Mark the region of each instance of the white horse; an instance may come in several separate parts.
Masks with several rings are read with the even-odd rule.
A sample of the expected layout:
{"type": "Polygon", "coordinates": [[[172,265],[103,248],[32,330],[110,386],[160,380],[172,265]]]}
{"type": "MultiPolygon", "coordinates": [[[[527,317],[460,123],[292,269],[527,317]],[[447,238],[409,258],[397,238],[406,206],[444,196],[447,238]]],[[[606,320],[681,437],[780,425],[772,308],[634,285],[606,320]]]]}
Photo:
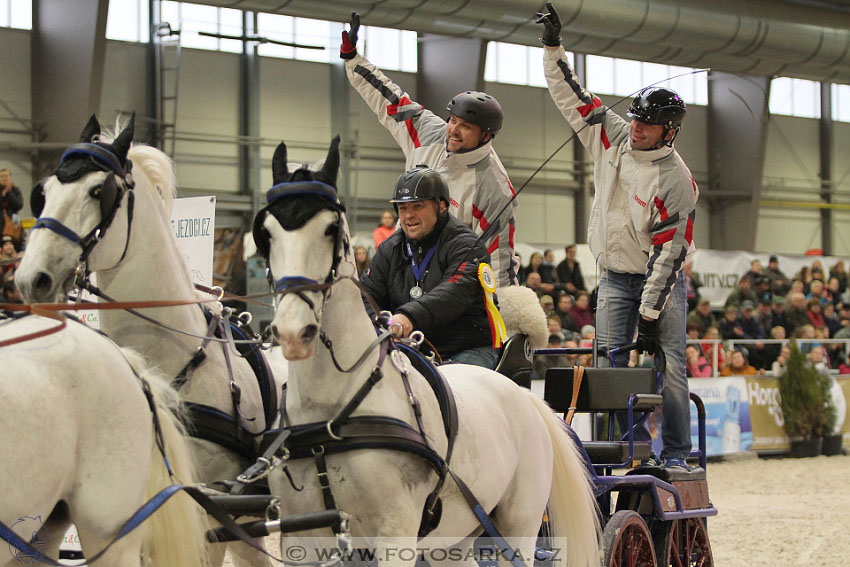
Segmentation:
{"type": "MultiPolygon", "coordinates": [[[[184,484],[192,484],[194,471],[185,432],[177,418],[178,398],[165,377],[143,368],[140,356],[120,349],[103,336],[79,323],[68,322],[65,329],[42,337],[0,347],[0,366],[4,373],[0,385],[0,455],[0,521],[38,550],[55,560],[66,529],[72,521],[77,527],[84,555],[94,558],[117,534],[138,508],[155,494],[172,484],[157,443],[152,410],[141,385],[144,380],[150,387],[166,453],[176,477],[184,484]]],[[[134,531],[117,541],[100,559],[98,565],[142,567],[142,550],[154,565],[202,566],[204,559],[204,523],[200,508],[185,494],[177,494],[134,531]]],[[[0,342],[47,330],[58,323],[53,319],[30,316],[19,319],[0,321],[0,342]]],[[[4,545],[0,565],[9,566],[42,562],[4,545]]]]}
{"type": "MultiPolygon", "coordinates": [[[[419,430],[400,372],[376,344],[376,330],[365,309],[354,276],[345,214],[335,194],[336,171],[330,176],[301,169],[288,178],[285,156],[274,156],[275,186],[268,192],[269,205],[255,218],[254,233],[258,249],[267,254],[280,293],[272,327],[290,364],[285,416],[292,425],[317,424],[332,436],[346,436],[345,428],[334,420],[379,365],[384,375],[358,405],[352,416],[383,416],[407,423],[413,433],[419,430]],[[337,369],[353,365],[365,353],[365,362],[349,373],[337,369]],[[352,274],[352,278],[339,278],[340,271],[352,274]]],[[[570,566],[599,566],[597,510],[585,466],[560,421],[541,399],[496,372],[473,366],[453,364],[440,366],[454,394],[459,422],[450,469],[465,482],[511,547],[521,550],[527,565],[531,565],[535,541],[548,502],[555,535],[566,536],[570,566]]],[[[336,453],[326,448],[327,480],[337,508],[351,514],[351,536],[368,538],[394,564],[413,564],[385,546],[392,544],[431,549],[469,545],[469,537],[481,533],[480,524],[456,482],[448,476],[439,494],[443,516],[437,528],[416,544],[425,501],[439,481],[434,468],[418,455],[390,449],[370,449],[336,453]]],[[[307,458],[289,458],[271,472],[270,485],[285,514],[314,511],[325,507],[316,458],[308,453],[307,458]]],[[[420,404],[424,437],[437,456],[445,457],[449,442],[436,396],[424,377],[401,357],[408,370],[411,391],[420,404]]],[[[308,550],[310,541],[287,536],[282,543],[284,550],[296,542],[308,550]]],[[[459,555],[430,554],[427,560],[434,566],[442,556],[457,565],[459,555]]],[[[314,531],[299,537],[322,535],[328,532],[314,531]]]]}
{"type": "MultiPolygon", "coordinates": [[[[165,153],[145,145],[130,146],[133,134],[132,122],[111,141],[102,135],[97,121],[93,116],[76,145],[69,148],[57,170],[43,183],[40,203],[33,202],[34,209],[44,206],[27,245],[26,254],[15,278],[26,302],[62,301],[73,286],[81,263],[96,274],[98,286],[107,296],[123,301],[210,299],[196,291],[172,230],[170,215],[171,202],[176,193],[173,165],[165,153]],[[128,187],[127,177],[131,175],[135,188],[128,187]]],[[[264,414],[263,398],[258,381],[247,360],[229,351],[228,345],[211,342],[205,346],[205,356],[178,391],[183,401],[203,410],[192,414],[193,430],[210,431],[204,424],[213,423],[222,443],[194,437],[192,443],[201,482],[233,480],[253,462],[252,449],[257,436],[270,427],[276,410],[264,414]]],[[[177,377],[197,353],[210,326],[198,304],[138,310],[158,321],[162,327],[123,310],[100,311],[101,329],[122,346],[132,347],[167,376],[177,377]],[[189,331],[193,337],[173,330],[189,331]]],[[[266,558],[248,546],[237,542],[231,549],[245,565],[265,565],[266,558]]],[[[269,361],[276,382],[271,385],[275,399],[285,378],[285,360],[269,361]]]]}

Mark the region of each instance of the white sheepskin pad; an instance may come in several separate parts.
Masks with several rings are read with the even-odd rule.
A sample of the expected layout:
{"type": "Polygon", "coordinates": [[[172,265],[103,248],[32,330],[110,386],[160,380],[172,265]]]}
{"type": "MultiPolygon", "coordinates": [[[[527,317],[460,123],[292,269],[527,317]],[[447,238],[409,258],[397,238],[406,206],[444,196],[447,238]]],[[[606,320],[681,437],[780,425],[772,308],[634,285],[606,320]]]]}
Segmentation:
{"type": "Polygon", "coordinates": [[[534,291],[524,286],[511,286],[498,289],[496,293],[499,309],[506,325],[508,337],[518,334],[527,334],[530,338],[533,348],[545,348],[548,342],[548,327],[545,314],[534,291]]]}

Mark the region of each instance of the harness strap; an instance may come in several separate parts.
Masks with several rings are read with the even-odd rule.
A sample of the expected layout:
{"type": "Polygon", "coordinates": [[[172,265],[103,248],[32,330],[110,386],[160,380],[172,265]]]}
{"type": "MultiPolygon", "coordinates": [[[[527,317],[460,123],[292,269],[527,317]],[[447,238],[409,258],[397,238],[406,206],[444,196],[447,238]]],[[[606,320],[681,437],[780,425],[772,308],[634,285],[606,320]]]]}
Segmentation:
{"type": "Polygon", "coordinates": [[[206,358],[206,354],[205,349],[214,335],[220,316],[216,314],[210,321],[205,338],[192,357],[176,376],[172,382],[172,387],[178,391],[190,380],[193,373],[206,358]]]}
{"type": "MultiPolygon", "coordinates": [[[[324,457],[325,453],[324,446],[320,445],[318,447],[314,447],[312,451],[317,470],[317,474],[322,492],[323,500],[327,511],[336,510],[336,505],[331,488],[325,459],[324,457]]],[[[335,533],[341,533],[341,525],[338,521],[332,528],[335,533]]]]}
{"type": "Polygon", "coordinates": [[[499,548],[503,557],[509,561],[515,567],[526,567],[521,557],[519,557],[517,551],[513,549],[498,531],[487,513],[467,485],[454,472],[449,471],[456,484],[487,535],[494,541],[499,548]]]}
{"type": "Polygon", "coordinates": [[[236,419],[216,408],[210,406],[190,402],[185,405],[191,416],[189,428],[189,433],[193,437],[215,443],[248,459],[256,458],[256,440],[252,434],[240,426],[236,419]]]}
{"type": "Polygon", "coordinates": [[[351,399],[336,416],[328,422],[328,429],[332,430],[335,425],[341,424],[347,421],[351,415],[359,406],[372,389],[383,377],[383,372],[381,368],[385,360],[388,348],[387,342],[383,339],[390,337],[389,333],[384,333],[377,338],[382,340],[381,347],[378,360],[375,367],[366,381],[361,386],[351,399]]]}
{"type": "Polygon", "coordinates": [[[50,217],[39,217],[34,225],[32,230],[43,228],[49,229],[54,232],[76,244],[80,242],[81,238],[78,234],[63,224],[57,219],[50,217]]]}

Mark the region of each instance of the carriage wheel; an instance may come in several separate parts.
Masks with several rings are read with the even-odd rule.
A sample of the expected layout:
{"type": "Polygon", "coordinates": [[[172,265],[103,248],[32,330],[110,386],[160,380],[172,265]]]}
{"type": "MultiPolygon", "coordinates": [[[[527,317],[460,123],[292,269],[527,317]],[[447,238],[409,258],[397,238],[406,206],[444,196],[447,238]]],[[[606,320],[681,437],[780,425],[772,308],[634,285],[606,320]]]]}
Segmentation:
{"type": "Polygon", "coordinates": [[[632,510],[622,510],[615,513],[606,525],[603,533],[604,567],[656,567],[656,558],[652,538],[645,522],[639,514],[632,510]]]}
{"type": "Polygon", "coordinates": [[[706,529],[704,518],[690,518],[688,519],[661,523],[654,539],[659,567],[713,567],[713,559],[706,529]]]}

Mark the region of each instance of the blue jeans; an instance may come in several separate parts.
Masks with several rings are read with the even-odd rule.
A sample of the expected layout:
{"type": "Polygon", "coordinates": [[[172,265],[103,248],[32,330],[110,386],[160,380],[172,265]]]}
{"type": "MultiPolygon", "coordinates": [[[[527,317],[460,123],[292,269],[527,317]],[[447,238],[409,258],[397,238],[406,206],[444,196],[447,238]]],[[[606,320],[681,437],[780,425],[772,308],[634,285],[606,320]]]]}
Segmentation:
{"type": "MultiPolygon", "coordinates": [[[[666,371],[661,375],[662,411],[662,439],[663,447],[661,458],[686,458],[691,452],[689,391],[685,363],[687,300],[683,270],[673,287],[659,319],[659,334],[661,347],[666,359],[666,371]]],[[[599,347],[612,348],[630,344],[634,342],[645,275],[639,274],[623,274],[606,270],[602,275],[598,289],[596,334],[599,347]]],[[[628,366],[628,353],[616,356],[615,363],[618,368],[628,366]]],[[[648,428],[635,432],[636,439],[649,440],[648,428]]],[[[600,365],[608,366],[608,360],[600,360],[600,365]]],[[[626,419],[620,419],[622,429],[626,419]]]]}
{"type": "Polygon", "coordinates": [[[500,356],[500,352],[491,346],[483,346],[461,351],[450,358],[452,362],[475,365],[494,370],[498,364],[500,356]]]}

